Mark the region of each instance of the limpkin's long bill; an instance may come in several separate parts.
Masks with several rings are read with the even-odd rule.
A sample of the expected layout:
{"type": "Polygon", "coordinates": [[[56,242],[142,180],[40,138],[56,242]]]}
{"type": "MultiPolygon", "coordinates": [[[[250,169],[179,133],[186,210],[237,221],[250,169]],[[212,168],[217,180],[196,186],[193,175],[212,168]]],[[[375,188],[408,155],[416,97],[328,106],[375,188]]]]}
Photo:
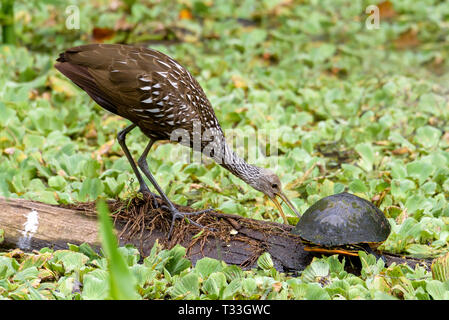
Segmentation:
{"type": "Polygon", "coordinates": [[[284,193],[280,192],[281,193],[278,193],[272,198],[271,199],[276,206],[280,212],[285,224],[288,224],[288,221],[284,213],[281,205],[277,199],[276,196],[279,196],[298,217],[302,217],[300,215],[288,198],[286,197],[284,193]]]}

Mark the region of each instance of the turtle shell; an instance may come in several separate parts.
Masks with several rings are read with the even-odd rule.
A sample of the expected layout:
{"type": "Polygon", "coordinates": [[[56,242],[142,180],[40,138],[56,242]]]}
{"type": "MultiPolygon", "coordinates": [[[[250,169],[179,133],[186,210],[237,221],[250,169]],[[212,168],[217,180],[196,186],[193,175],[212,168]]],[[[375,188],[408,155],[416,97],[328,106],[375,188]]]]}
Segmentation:
{"type": "Polygon", "coordinates": [[[345,192],[322,198],[306,210],[292,232],[298,235],[302,238],[312,243],[327,247],[339,246],[362,243],[377,243],[385,241],[390,233],[391,229],[390,225],[383,212],[370,202],[354,195],[345,192]]]}

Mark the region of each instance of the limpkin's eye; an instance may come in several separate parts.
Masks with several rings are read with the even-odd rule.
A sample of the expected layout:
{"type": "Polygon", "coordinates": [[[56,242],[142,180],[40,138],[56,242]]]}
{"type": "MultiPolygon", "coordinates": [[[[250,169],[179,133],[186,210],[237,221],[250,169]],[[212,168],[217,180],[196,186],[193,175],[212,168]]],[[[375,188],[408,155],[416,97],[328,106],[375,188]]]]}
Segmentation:
{"type": "Polygon", "coordinates": [[[274,189],[277,189],[278,188],[278,184],[275,183],[270,186],[274,189]]]}

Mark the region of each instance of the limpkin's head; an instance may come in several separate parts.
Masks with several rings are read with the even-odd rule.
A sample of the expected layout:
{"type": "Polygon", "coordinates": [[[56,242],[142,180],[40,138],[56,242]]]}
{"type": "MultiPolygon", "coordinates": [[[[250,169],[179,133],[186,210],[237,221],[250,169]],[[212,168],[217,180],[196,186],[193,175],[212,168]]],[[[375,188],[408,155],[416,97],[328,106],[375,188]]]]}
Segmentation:
{"type": "Polygon", "coordinates": [[[258,177],[250,182],[248,183],[254,188],[262,192],[270,198],[276,206],[280,212],[286,224],[287,220],[282,208],[282,207],[277,198],[278,197],[285,201],[285,202],[296,215],[300,217],[298,212],[290,201],[285,195],[282,190],[282,186],[280,180],[278,176],[270,170],[263,168],[259,168],[259,173],[258,177]]]}

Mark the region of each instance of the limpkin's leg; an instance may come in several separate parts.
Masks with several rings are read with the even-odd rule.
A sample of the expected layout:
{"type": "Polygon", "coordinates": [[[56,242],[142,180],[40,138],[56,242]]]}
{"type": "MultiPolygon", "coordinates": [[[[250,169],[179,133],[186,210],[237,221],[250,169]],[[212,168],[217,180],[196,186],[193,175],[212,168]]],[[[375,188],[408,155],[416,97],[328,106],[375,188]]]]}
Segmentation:
{"type": "Polygon", "coordinates": [[[148,164],[146,159],[149,151],[155,141],[151,139],[138,161],[138,164],[140,168],[156,189],[163,199],[167,205],[167,209],[171,212],[172,216],[172,221],[168,236],[169,239],[172,233],[175,221],[178,218],[184,218],[185,216],[189,221],[189,222],[198,227],[203,228],[205,227],[187,218],[186,216],[192,215],[196,215],[212,211],[212,209],[207,209],[195,212],[180,212],[168,198],[156,181],[153,176],[149,170],[148,164]]]}
{"type": "Polygon", "coordinates": [[[126,135],[138,125],[132,124],[127,127],[119,132],[117,136],[117,139],[130,164],[137,178],[140,185],[139,191],[146,196],[150,195],[154,201],[153,205],[157,207],[158,206],[156,198],[160,197],[150,191],[139,171],[134,160],[131,155],[125,143],[126,135]]]}

